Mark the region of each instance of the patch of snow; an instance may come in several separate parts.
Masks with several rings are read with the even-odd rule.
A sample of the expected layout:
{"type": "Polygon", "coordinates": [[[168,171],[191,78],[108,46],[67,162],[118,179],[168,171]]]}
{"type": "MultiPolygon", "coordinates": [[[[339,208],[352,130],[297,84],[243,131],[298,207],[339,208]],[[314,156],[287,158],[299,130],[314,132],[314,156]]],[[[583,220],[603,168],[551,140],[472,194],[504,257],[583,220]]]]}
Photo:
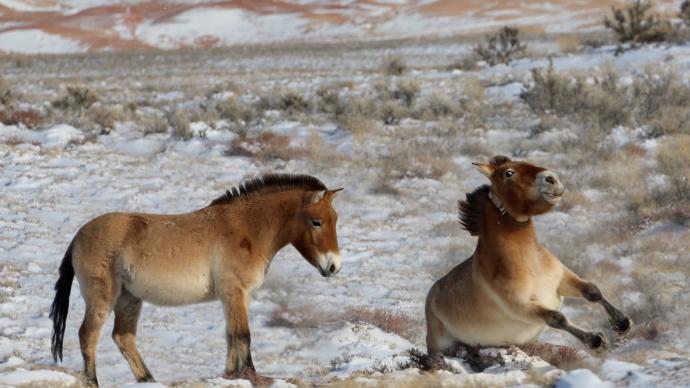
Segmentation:
{"type": "Polygon", "coordinates": [[[20,368],[10,372],[0,372],[0,384],[15,385],[24,385],[45,382],[69,384],[73,384],[77,382],[76,378],[63,372],[48,370],[28,370],[20,368]]]}
{"type": "Polygon", "coordinates": [[[604,382],[596,375],[591,371],[587,369],[576,369],[578,370],[573,370],[567,373],[558,379],[555,384],[555,388],[612,388],[616,385],[610,382],[604,382]]]}
{"type": "Polygon", "coordinates": [[[28,54],[35,54],[39,53],[48,54],[83,52],[87,49],[78,42],[55,34],[51,34],[37,29],[20,29],[18,30],[12,30],[4,32],[0,32],[0,51],[28,54]]]}

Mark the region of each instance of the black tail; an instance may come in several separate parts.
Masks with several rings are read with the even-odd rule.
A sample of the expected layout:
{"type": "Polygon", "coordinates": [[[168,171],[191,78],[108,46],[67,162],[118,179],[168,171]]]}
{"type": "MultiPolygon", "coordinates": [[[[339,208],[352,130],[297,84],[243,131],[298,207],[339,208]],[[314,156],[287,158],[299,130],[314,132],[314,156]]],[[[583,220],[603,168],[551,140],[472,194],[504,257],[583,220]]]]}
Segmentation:
{"type": "Polygon", "coordinates": [[[53,321],[53,329],[51,343],[51,349],[54,360],[57,362],[58,358],[62,361],[63,349],[63,341],[69,305],[69,300],[74,274],[74,269],[72,263],[72,252],[74,239],[70,244],[67,250],[59,268],[59,278],[55,285],[56,295],[52,304],[49,316],[53,321]]]}

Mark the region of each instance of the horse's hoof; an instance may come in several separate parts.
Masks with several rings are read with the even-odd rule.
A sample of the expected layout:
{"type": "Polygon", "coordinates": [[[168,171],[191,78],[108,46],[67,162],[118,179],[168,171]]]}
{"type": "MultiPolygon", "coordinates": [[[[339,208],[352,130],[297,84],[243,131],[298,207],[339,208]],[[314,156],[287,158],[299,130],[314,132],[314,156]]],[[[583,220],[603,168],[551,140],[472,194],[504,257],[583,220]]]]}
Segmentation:
{"type": "Polygon", "coordinates": [[[594,350],[598,352],[604,352],[608,350],[609,344],[608,340],[603,333],[599,332],[594,334],[593,334],[588,345],[590,349],[594,350]]]}
{"type": "Polygon", "coordinates": [[[631,319],[627,317],[625,317],[617,322],[613,323],[612,324],[614,332],[619,335],[624,335],[628,334],[631,330],[633,325],[633,323],[631,319]]]}
{"type": "Polygon", "coordinates": [[[260,375],[253,370],[245,370],[241,372],[235,372],[227,373],[229,372],[224,373],[222,377],[226,379],[231,380],[241,379],[250,381],[254,386],[262,387],[266,387],[271,385],[275,381],[272,378],[260,375]]]}

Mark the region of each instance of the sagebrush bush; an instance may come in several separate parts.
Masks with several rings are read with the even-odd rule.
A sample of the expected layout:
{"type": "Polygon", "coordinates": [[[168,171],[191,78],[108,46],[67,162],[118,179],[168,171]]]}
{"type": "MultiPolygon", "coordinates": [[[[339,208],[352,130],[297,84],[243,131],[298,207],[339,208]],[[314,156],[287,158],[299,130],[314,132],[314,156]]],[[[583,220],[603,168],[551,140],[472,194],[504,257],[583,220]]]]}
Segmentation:
{"type": "Polygon", "coordinates": [[[316,90],[316,109],[320,112],[336,116],[344,114],[347,109],[346,103],[337,90],[329,86],[323,86],[316,90]]]}
{"type": "Polygon", "coordinates": [[[427,120],[434,120],[445,117],[454,116],[457,114],[458,104],[453,102],[446,94],[439,92],[432,92],[425,100],[417,110],[416,115],[419,118],[427,120]]]}
{"type": "Polygon", "coordinates": [[[420,85],[418,81],[414,80],[400,80],[395,86],[390,93],[393,98],[398,100],[402,103],[408,108],[413,106],[418,94],[420,90],[420,85]]]}
{"type": "Polygon", "coordinates": [[[56,108],[64,111],[81,112],[87,109],[99,100],[98,95],[89,88],[81,86],[68,86],[66,90],[66,94],[60,98],[52,102],[52,106],[56,108]]]}
{"type": "Polygon", "coordinates": [[[565,75],[555,71],[551,62],[545,72],[537,68],[532,70],[533,85],[521,92],[520,97],[532,111],[540,115],[555,114],[561,116],[568,116],[593,126],[593,130],[602,134],[615,126],[627,123],[630,117],[629,94],[625,87],[620,85],[618,73],[611,68],[606,68],[603,72],[593,79],[594,83],[588,83],[586,79],[580,76],[565,75]]]}
{"type": "Polygon", "coordinates": [[[169,124],[167,119],[164,115],[156,113],[147,113],[149,114],[144,114],[139,117],[138,122],[139,127],[142,128],[144,134],[146,135],[164,133],[168,132],[169,124]]]}
{"type": "MultiPolygon", "coordinates": [[[[623,8],[611,8],[612,13],[611,18],[605,16],[604,21],[605,27],[613,31],[616,35],[619,43],[630,43],[631,47],[635,48],[642,44],[665,41],[672,33],[673,29],[669,20],[663,20],[656,14],[652,14],[654,3],[649,0],[634,0],[623,8]]],[[[622,52],[623,48],[619,45],[618,52],[622,52]]]]}
{"type": "Polygon", "coordinates": [[[16,97],[12,90],[6,82],[0,77],[0,106],[1,106],[7,109],[10,109],[14,107],[16,101],[16,97]]]}
{"type": "Polygon", "coordinates": [[[221,118],[225,120],[229,120],[236,123],[244,124],[248,124],[258,119],[261,115],[260,108],[238,101],[238,99],[233,96],[215,102],[215,109],[221,118]]]}
{"type": "Polygon", "coordinates": [[[309,101],[296,91],[285,91],[280,97],[279,105],[280,109],[290,114],[301,113],[306,113],[311,110],[311,105],[309,101]]]}
{"type": "Polygon", "coordinates": [[[404,74],[407,68],[407,65],[403,59],[397,56],[393,57],[385,58],[383,67],[384,73],[388,75],[398,76],[404,74]]]}
{"type": "Polygon", "coordinates": [[[252,157],[260,160],[267,161],[279,159],[287,161],[303,157],[306,153],[304,149],[291,146],[291,138],[288,136],[277,134],[273,132],[263,132],[257,135],[253,135],[243,134],[233,140],[226,151],[226,155],[252,157]]]}
{"type": "Polygon", "coordinates": [[[686,27],[690,27],[690,0],[685,0],[681,3],[680,10],[678,16],[683,22],[684,23],[686,27]]]}
{"type": "Polygon", "coordinates": [[[516,28],[505,26],[496,33],[486,37],[486,44],[479,43],[473,47],[473,51],[483,60],[492,67],[499,63],[507,64],[517,56],[526,50],[526,45],[520,41],[519,30],[516,28]]]}
{"type": "Polygon", "coordinates": [[[95,104],[86,111],[86,119],[91,122],[101,134],[106,134],[111,132],[115,127],[116,121],[121,121],[124,115],[121,111],[113,107],[108,107],[99,104],[95,104]]]}
{"type": "Polygon", "coordinates": [[[193,134],[190,130],[190,123],[187,115],[184,111],[178,110],[174,110],[166,115],[169,125],[172,129],[172,134],[173,138],[183,140],[188,140],[192,138],[193,134]]]}
{"type": "Polygon", "coordinates": [[[657,160],[659,170],[669,178],[669,185],[667,189],[668,197],[668,203],[680,206],[690,206],[690,135],[683,134],[671,137],[658,149],[657,160]]]}

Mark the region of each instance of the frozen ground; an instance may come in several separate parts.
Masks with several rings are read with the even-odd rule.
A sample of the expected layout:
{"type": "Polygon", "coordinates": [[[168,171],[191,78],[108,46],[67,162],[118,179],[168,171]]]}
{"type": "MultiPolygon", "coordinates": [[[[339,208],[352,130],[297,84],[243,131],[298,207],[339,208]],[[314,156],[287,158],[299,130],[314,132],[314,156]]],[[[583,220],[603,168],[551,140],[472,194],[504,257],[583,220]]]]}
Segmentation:
{"type": "MultiPolygon", "coordinates": [[[[584,242],[599,230],[612,229],[626,209],[614,190],[605,186],[572,187],[597,166],[578,160],[578,150],[562,151],[561,145],[578,136],[565,127],[534,135],[525,129],[534,118],[518,113],[514,121],[494,116],[468,132],[445,134],[438,132],[437,123],[411,119],[364,134],[354,134],[331,122],[283,116],[269,109],[263,122],[248,132],[272,132],[288,136],[294,145],[314,148],[308,157],[265,159],[225,155],[228,144],[242,132],[220,121],[192,123],[193,138],[179,141],[166,133],[145,136],[130,122],[118,122],[112,133],[89,136],[89,131],[62,123],[39,130],[0,125],[0,362],[0,387],[47,381],[50,386],[77,385],[81,363],[77,334],[84,307],[74,282],[65,338],[65,361],[56,367],[49,354],[51,324],[48,314],[60,260],[72,236],[83,223],[104,212],[122,210],[173,214],[197,209],[244,179],[266,172],[309,173],[344,191],[336,201],[343,269],[336,278],[324,279],[291,248],[281,251],[273,261],[264,286],[255,293],[251,307],[252,352],[258,370],[287,384],[331,383],[396,385],[414,381],[420,384],[479,385],[552,384],[561,387],[606,386],[688,386],[690,379],[687,320],[689,303],[687,274],[673,268],[657,279],[669,288],[639,290],[631,276],[647,242],[664,237],[665,256],[687,256],[688,226],[665,220],[657,221],[620,240],[584,242]],[[607,279],[607,271],[615,267],[617,279],[602,286],[625,311],[633,310],[650,293],[677,301],[665,335],[654,338],[639,336],[612,340],[612,350],[604,356],[587,355],[582,367],[565,371],[517,351],[496,350],[503,361],[481,373],[472,373],[468,365],[450,358],[453,370],[424,375],[415,369],[389,372],[411,347],[424,348],[423,306],[425,294],[435,279],[471,254],[475,241],[456,224],[456,201],[485,180],[471,168],[471,162],[501,152],[551,167],[569,179],[570,189],[586,198],[578,205],[559,208],[535,221],[542,240],[560,257],[577,257],[577,269],[607,279]],[[410,169],[391,178],[392,194],[376,190],[386,172],[385,157],[397,152],[411,153],[420,148],[427,155],[446,151],[449,143],[452,151],[440,174],[410,169]],[[360,307],[406,314],[413,328],[407,337],[384,331],[369,322],[347,320],[347,312],[360,307]],[[324,324],[283,326],[270,322],[274,312],[281,308],[296,314],[312,314],[324,324]]],[[[467,46],[441,43],[436,45],[364,48],[343,52],[331,48],[309,56],[296,52],[234,54],[197,52],[165,55],[38,58],[26,66],[4,64],[5,76],[34,106],[43,106],[74,80],[97,89],[110,104],[135,102],[155,108],[165,104],[186,107],[218,83],[224,89],[213,93],[251,99],[258,93],[281,85],[311,95],[316,88],[349,81],[354,91],[380,80],[380,58],[394,54],[416,64],[404,78],[422,82],[422,97],[437,89],[456,97],[467,94],[467,79],[478,79],[486,85],[486,98],[501,106],[520,105],[518,94],[530,80],[529,69],[547,65],[542,57],[518,60],[509,65],[464,72],[444,70],[446,62],[468,51],[467,46]]],[[[140,322],[138,345],[150,369],[161,384],[219,386],[233,383],[219,379],[225,356],[224,323],[218,302],[174,308],[145,305],[140,322]]],[[[609,64],[621,70],[624,80],[639,71],[643,64],[664,62],[687,72],[690,62],[689,47],[653,47],[613,57],[609,48],[554,58],[557,69],[586,71],[609,64]]],[[[104,328],[98,352],[98,375],[103,386],[119,386],[133,381],[129,368],[110,338],[111,321],[104,328]]],[[[652,161],[663,138],[639,139],[635,128],[612,129],[605,152],[619,153],[632,143],[652,161]]],[[[606,321],[599,309],[569,300],[563,312],[573,320],[591,329],[606,330],[606,321]]],[[[540,340],[582,348],[572,337],[548,330],[540,340]]]]}

